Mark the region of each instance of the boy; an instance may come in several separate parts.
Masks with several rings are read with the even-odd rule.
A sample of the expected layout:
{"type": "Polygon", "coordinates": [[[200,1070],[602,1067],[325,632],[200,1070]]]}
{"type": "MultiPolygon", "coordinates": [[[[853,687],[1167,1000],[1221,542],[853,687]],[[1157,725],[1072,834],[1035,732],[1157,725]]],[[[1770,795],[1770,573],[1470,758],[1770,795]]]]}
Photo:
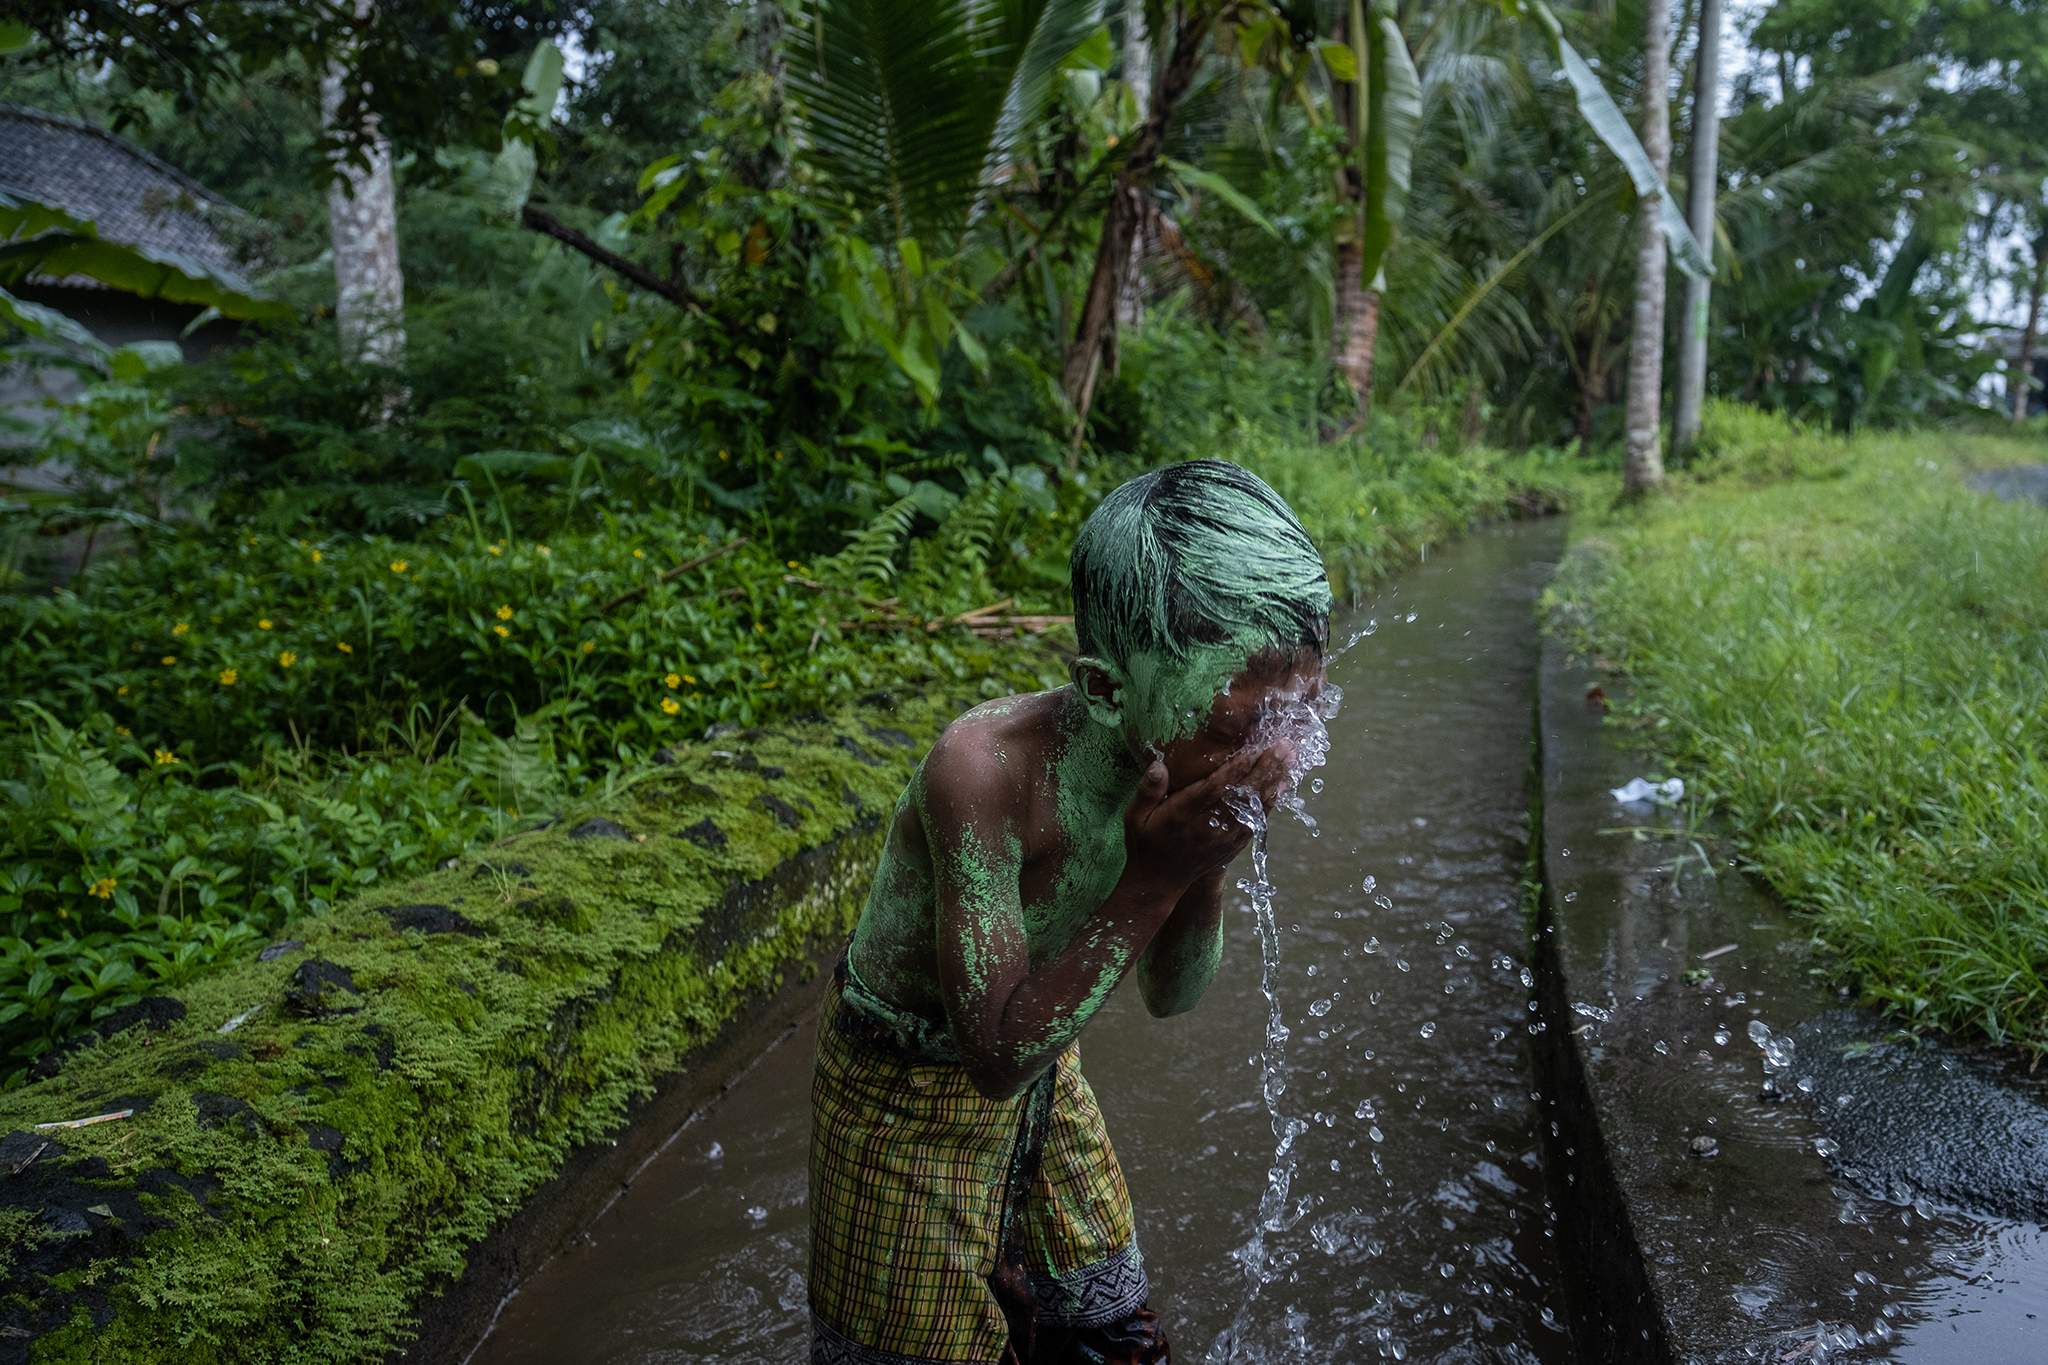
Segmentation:
{"type": "Polygon", "coordinates": [[[1128,1194],[1074,1044],[1079,1031],[1133,966],[1149,1012],[1162,1017],[1193,1008],[1221,961],[1223,869],[1250,839],[1226,803],[1230,788],[1254,788],[1269,809],[1289,778],[1290,743],[1250,741],[1276,703],[1313,701],[1321,687],[1331,597],[1318,553],[1285,501],[1252,474],[1221,461],[1194,461],[1145,475],[1113,490],[1082,528],[1071,556],[1079,653],[1066,688],[976,706],[936,741],[897,807],[877,876],[820,1022],[811,1156],[813,1365],[1104,1361],[1167,1362],[1169,1349],[1148,1301],[1128,1194]]]}

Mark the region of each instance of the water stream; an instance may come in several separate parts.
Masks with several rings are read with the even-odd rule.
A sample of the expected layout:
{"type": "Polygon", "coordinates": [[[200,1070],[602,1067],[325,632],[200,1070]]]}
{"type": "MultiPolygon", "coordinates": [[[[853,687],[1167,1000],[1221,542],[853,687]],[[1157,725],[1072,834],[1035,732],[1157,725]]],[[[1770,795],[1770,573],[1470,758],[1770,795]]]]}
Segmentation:
{"type": "MultiPolygon", "coordinates": [[[[1534,664],[1533,602],[1559,551],[1562,527],[1538,523],[1474,536],[1396,581],[1368,613],[1386,623],[1335,661],[1330,675],[1347,695],[1311,808],[1321,830],[1278,819],[1258,842],[1244,894],[1227,920],[1227,958],[1202,1006],[1179,1019],[1151,1020],[1132,991],[1120,991],[1085,1034],[1082,1052],[1131,1186],[1155,1298],[1181,1358],[1192,1361],[1406,1360],[1551,1365],[1572,1359],[1527,1057],[1530,1008],[1521,899],[1534,664]]],[[[659,1157],[585,1239],[538,1271],[473,1358],[482,1365],[569,1360],[776,1365],[803,1358],[808,1336],[803,1293],[810,1033],[801,1028],[767,1055],[659,1157]]],[[[1364,613],[1337,623],[1339,640],[1365,625],[1364,613]]]]}

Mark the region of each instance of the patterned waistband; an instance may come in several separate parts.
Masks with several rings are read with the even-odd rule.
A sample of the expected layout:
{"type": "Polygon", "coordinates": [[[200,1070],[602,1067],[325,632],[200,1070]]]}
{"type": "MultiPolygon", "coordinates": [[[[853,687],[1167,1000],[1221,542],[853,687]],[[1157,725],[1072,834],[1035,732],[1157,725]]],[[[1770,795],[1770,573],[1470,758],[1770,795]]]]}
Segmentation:
{"type": "Polygon", "coordinates": [[[835,1029],[859,1043],[903,1061],[920,1064],[959,1064],[961,1058],[948,1026],[896,1008],[869,990],[851,967],[848,955],[843,952],[833,971],[837,998],[833,1019],[835,1029]]]}

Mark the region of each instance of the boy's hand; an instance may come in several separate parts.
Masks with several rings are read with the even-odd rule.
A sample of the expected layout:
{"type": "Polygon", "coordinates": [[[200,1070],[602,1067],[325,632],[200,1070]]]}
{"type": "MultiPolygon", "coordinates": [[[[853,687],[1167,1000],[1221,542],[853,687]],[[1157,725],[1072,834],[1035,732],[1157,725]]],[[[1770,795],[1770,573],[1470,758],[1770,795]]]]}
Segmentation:
{"type": "Polygon", "coordinates": [[[1267,812],[1271,810],[1286,779],[1294,745],[1282,740],[1261,751],[1240,753],[1225,761],[1207,777],[1169,793],[1166,765],[1156,757],[1145,773],[1125,815],[1127,868],[1160,884],[1162,888],[1177,890],[1226,865],[1250,842],[1251,833],[1230,808],[1224,795],[1232,787],[1253,787],[1267,812]]]}

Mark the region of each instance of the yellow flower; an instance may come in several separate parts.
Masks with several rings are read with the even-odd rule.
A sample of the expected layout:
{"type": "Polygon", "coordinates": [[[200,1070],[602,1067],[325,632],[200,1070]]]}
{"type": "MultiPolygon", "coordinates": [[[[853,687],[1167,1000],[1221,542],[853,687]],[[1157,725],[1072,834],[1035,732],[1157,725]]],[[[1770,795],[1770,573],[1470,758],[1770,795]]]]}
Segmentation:
{"type": "Polygon", "coordinates": [[[103,900],[111,898],[117,885],[116,879],[111,876],[103,876],[92,883],[88,889],[88,893],[103,900]]]}
{"type": "Polygon", "coordinates": [[[322,551],[315,549],[310,552],[310,561],[316,564],[322,562],[324,556],[322,551]]]}
{"type": "Polygon", "coordinates": [[[156,765],[161,766],[177,765],[180,761],[174,752],[167,749],[159,748],[154,751],[154,760],[156,765]]]}
{"type": "Polygon", "coordinates": [[[799,562],[792,559],[786,562],[786,567],[792,570],[800,570],[801,566],[799,562]]]}
{"type": "Polygon", "coordinates": [[[502,621],[512,619],[514,613],[512,608],[507,604],[501,604],[497,609],[495,613],[498,619],[502,621]]]}
{"type": "Polygon", "coordinates": [[[167,654],[162,657],[160,662],[164,666],[174,666],[177,662],[177,656],[167,654]]]}
{"type": "Polygon", "coordinates": [[[593,653],[596,647],[594,641],[586,640],[580,644],[580,652],[586,655],[593,653]]]}
{"type": "Polygon", "coordinates": [[[298,657],[295,652],[288,649],[280,652],[277,658],[280,667],[290,669],[297,661],[298,657]]]}
{"type": "Polygon", "coordinates": [[[273,621],[269,618],[260,618],[257,624],[259,630],[268,631],[273,630],[273,621]]]}
{"type": "Polygon", "coordinates": [[[664,697],[661,702],[661,709],[665,714],[673,716],[681,710],[680,703],[672,697],[664,697]]]}
{"type": "Polygon", "coordinates": [[[682,682],[682,678],[680,674],[673,672],[669,672],[664,679],[665,685],[670,689],[674,689],[680,686],[682,682]]]}
{"type": "Polygon", "coordinates": [[[234,686],[238,680],[238,671],[231,667],[220,670],[218,677],[219,683],[223,686],[234,686]]]}
{"type": "Polygon", "coordinates": [[[128,695],[130,690],[129,686],[124,684],[117,687],[116,692],[117,696],[124,697],[128,695]]]}
{"type": "Polygon", "coordinates": [[[773,450],[773,459],[780,463],[784,458],[784,452],[780,449],[773,450]]]}
{"type": "Polygon", "coordinates": [[[510,631],[506,626],[499,624],[492,627],[492,632],[501,638],[509,638],[510,631]]]}
{"type": "Polygon", "coordinates": [[[721,461],[729,461],[730,458],[728,450],[722,449],[718,452],[718,456],[721,461]]]}
{"type": "Polygon", "coordinates": [[[636,547],[632,552],[632,556],[636,559],[645,559],[644,550],[636,547]]]}
{"type": "Polygon", "coordinates": [[[551,556],[551,550],[546,544],[540,544],[535,547],[537,553],[543,557],[547,557],[551,556]]]}
{"type": "Polygon", "coordinates": [[[682,674],[682,681],[693,686],[696,684],[697,680],[694,676],[687,674],[682,674]]]}
{"type": "Polygon", "coordinates": [[[352,654],[353,650],[352,646],[349,642],[343,641],[337,641],[336,647],[338,651],[344,654],[352,654]]]}
{"type": "Polygon", "coordinates": [[[409,565],[408,561],[404,559],[395,559],[389,563],[389,570],[395,574],[403,575],[408,571],[409,565]]]}
{"type": "Polygon", "coordinates": [[[503,550],[502,544],[498,543],[493,543],[486,546],[487,552],[495,556],[502,556],[503,550]]]}
{"type": "Polygon", "coordinates": [[[188,623],[182,622],[178,622],[172,627],[171,634],[176,637],[181,637],[187,634],[190,628],[188,623]]]}

